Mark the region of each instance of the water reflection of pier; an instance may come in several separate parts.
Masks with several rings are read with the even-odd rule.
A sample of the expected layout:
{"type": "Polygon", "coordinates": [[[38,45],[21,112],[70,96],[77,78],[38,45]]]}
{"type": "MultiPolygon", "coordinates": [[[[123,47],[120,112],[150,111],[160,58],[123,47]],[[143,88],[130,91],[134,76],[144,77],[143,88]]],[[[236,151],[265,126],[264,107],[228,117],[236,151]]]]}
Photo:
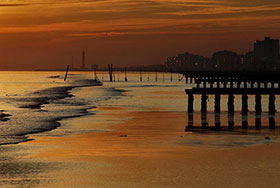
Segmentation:
{"type": "Polygon", "coordinates": [[[234,127],[234,100],[236,95],[242,95],[242,108],[241,112],[242,116],[242,129],[248,129],[248,95],[255,95],[255,129],[261,129],[262,104],[261,103],[263,94],[269,96],[268,112],[269,116],[269,128],[274,129],[275,127],[275,115],[276,111],[275,102],[275,95],[280,95],[280,80],[278,77],[277,73],[239,73],[235,74],[231,73],[197,73],[185,73],[186,81],[197,85],[191,89],[187,89],[185,90],[188,97],[188,128],[192,128],[194,125],[193,121],[194,117],[194,95],[201,95],[201,127],[206,128],[208,124],[207,119],[207,103],[208,95],[214,95],[215,129],[219,130],[221,126],[220,119],[221,105],[220,107],[221,95],[228,95],[228,100],[227,104],[228,110],[228,128],[233,129],[234,127]]]}

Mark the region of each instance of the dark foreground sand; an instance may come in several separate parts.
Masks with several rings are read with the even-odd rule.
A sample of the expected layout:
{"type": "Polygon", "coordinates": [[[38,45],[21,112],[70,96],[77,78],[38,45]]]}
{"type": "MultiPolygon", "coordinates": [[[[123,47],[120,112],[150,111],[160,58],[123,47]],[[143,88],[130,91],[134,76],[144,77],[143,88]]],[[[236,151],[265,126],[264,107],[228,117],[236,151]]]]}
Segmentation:
{"type": "Polygon", "coordinates": [[[73,135],[70,133],[66,136],[31,136],[35,141],[19,144],[16,148],[23,148],[20,152],[16,152],[16,156],[29,165],[36,169],[36,165],[41,169],[33,178],[22,176],[7,176],[6,181],[1,180],[2,185],[11,185],[11,180],[14,180],[16,187],[19,181],[23,187],[30,185],[38,187],[147,187],[155,188],[160,187],[259,187],[280,187],[280,143],[272,143],[247,147],[239,147],[222,149],[218,148],[204,148],[187,146],[178,143],[188,135],[184,132],[187,114],[180,112],[138,112],[120,108],[98,108],[96,116],[65,121],[68,126],[74,129],[92,130],[97,128],[108,131],[102,132],[87,132],[73,135]],[[27,179],[32,180],[33,184],[24,181],[27,179]]]}

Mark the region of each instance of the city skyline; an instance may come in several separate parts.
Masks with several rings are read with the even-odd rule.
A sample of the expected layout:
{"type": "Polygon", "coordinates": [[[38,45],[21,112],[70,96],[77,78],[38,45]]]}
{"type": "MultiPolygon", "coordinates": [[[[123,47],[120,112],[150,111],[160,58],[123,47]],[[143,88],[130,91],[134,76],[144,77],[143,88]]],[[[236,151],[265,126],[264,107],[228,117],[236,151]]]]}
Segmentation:
{"type": "Polygon", "coordinates": [[[272,39],[269,37],[265,37],[264,40],[256,40],[253,45],[253,49],[243,54],[239,54],[233,51],[225,50],[218,51],[214,52],[210,58],[199,55],[193,54],[189,52],[181,53],[176,56],[168,57],[165,62],[165,66],[179,70],[198,71],[202,70],[205,71],[209,70],[210,71],[216,70],[219,71],[245,71],[243,70],[252,71],[280,71],[279,39],[272,39]]]}
{"type": "Polygon", "coordinates": [[[23,1],[13,0],[2,0],[0,6],[0,70],[19,70],[52,69],[64,67],[72,62],[72,56],[75,56],[75,64],[82,62],[81,54],[83,50],[87,52],[87,64],[98,64],[104,67],[110,62],[119,66],[161,64],[166,58],[174,54],[187,51],[210,57],[213,52],[226,49],[240,53],[244,53],[250,50],[255,39],[262,39],[266,36],[273,38],[280,38],[279,28],[280,8],[280,3],[275,0],[249,2],[228,0],[220,0],[212,1],[208,0],[196,1],[192,0],[182,1],[178,0],[140,1],[114,0],[92,1],[73,0],[69,1],[37,0],[27,0],[23,1]]]}

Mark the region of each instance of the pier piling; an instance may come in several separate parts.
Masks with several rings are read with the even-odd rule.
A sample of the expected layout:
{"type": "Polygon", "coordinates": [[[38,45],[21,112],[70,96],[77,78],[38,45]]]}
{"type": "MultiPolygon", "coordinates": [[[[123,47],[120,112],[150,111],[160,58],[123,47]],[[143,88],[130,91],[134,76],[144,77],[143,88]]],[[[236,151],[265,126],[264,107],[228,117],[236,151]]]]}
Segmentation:
{"type": "Polygon", "coordinates": [[[201,96],[201,111],[202,113],[206,113],[207,111],[207,101],[208,97],[207,97],[206,93],[203,93],[201,96]]]}
{"type": "Polygon", "coordinates": [[[194,98],[193,94],[188,94],[188,113],[193,113],[194,111],[193,106],[194,98]]]}
{"type": "Polygon", "coordinates": [[[66,81],[69,69],[70,66],[68,64],[66,71],[64,79],[64,81],[66,81]]]}
{"type": "Polygon", "coordinates": [[[207,118],[207,95],[214,95],[215,127],[216,130],[220,129],[221,123],[220,124],[221,102],[221,95],[228,95],[228,101],[227,105],[228,109],[228,128],[234,128],[234,117],[235,113],[234,104],[235,95],[241,95],[241,104],[242,126],[243,130],[248,128],[248,114],[249,110],[248,105],[248,95],[251,95],[255,97],[255,128],[258,129],[262,128],[261,118],[262,116],[262,95],[269,95],[268,111],[269,117],[269,128],[275,128],[275,116],[276,112],[275,99],[275,95],[280,95],[280,79],[277,73],[265,73],[261,72],[255,73],[248,73],[236,72],[235,75],[231,73],[229,74],[220,72],[219,74],[215,73],[207,73],[209,72],[200,73],[194,72],[196,73],[184,73],[186,79],[186,83],[193,83],[197,84],[191,89],[186,89],[186,93],[188,96],[188,112],[193,115],[189,117],[190,121],[188,125],[193,126],[194,99],[194,95],[201,95],[201,124],[204,129],[208,125],[207,118]],[[262,77],[263,74],[265,78],[262,77]]]}
{"type": "Polygon", "coordinates": [[[220,109],[221,109],[220,105],[221,95],[219,94],[215,94],[215,113],[220,113],[220,109]]]}
{"type": "Polygon", "coordinates": [[[188,113],[188,128],[193,128],[193,113],[188,113]]]}
{"type": "Polygon", "coordinates": [[[276,111],[275,102],[275,96],[274,94],[270,94],[269,97],[269,128],[274,129],[275,127],[275,115],[276,111]]]}

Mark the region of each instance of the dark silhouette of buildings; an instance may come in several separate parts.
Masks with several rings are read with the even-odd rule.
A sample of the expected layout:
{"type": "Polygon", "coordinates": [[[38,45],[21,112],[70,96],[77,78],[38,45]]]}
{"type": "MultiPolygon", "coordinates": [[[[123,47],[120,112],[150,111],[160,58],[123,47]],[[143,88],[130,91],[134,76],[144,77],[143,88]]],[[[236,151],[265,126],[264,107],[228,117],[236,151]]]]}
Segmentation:
{"type": "Polygon", "coordinates": [[[257,40],[254,44],[254,48],[255,60],[258,61],[264,61],[268,58],[279,58],[279,40],[271,39],[269,38],[271,37],[264,37],[266,38],[262,41],[257,40]]]}
{"type": "Polygon", "coordinates": [[[266,38],[262,41],[256,41],[254,45],[254,63],[255,67],[258,67],[258,69],[263,71],[280,70],[279,67],[280,69],[279,62],[280,64],[279,57],[279,40],[271,39],[268,37],[264,37],[266,38]]]}
{"type": "Polygon", "coordinates": [[[211,66],[215,68],[215,69],[224,70],[231,70],[235,69],[236,70],[240,69],[241,60],[241,56],[237,54],[236,53],[231,51],[228,51],[224,50],[226,51],[222,51],[216,52],[214,53],[211,59],[211,66]]]}
{"type": "Polygon", "coordinates": [[[195,55],[187,52],[184,54],[179,54],[178,56],[174,56],[169,58],[167,58],[166,62],[166,66],[169,67],[174,67],[189,68],[194,70],[198,70],[204,68],[206,68],[207,64],[209,61],[209,59],[205,57],[199,55],[195,55]]]}
{"type": "Polygon", "coordinates": [[[223,51],[216,52],[212,55],[211,59],[198,55],[194,55],[190,53],[180,54],[177,56],[167,58],[165,64],[168,68],[193,71],[198,70],[209,70],[232,71],[238,71],[242,70],[255,71],[280,71],[280,65],[279,44],[279,40],[274,39],[270,39],[270,37],[265,37],[263,41],[258,40],[254,43],[254,47],[253,51],[248,52],[244,55],[240,55],[234,52],[225,50],[223,51]]]}

